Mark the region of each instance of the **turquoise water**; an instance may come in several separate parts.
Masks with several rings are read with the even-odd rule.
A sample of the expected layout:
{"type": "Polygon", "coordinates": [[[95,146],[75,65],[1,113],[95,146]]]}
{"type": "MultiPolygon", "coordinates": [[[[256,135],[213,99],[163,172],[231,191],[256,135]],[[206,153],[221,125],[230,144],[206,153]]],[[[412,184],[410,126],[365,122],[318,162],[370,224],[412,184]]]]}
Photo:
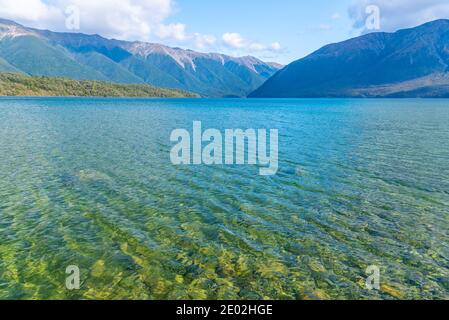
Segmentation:
{"type": "Polygon", "coordinates": [[[143,100],[28,98],[30,99],[0,99],[0,299],[403,299],[449,299],[449,100],[143,100]],[[279,130],[279,170],[276,176],[262,177],[257,166],[173,166],[170,161],[170,132],[176,128],[191,129],[193,120],[201,120],[204,128],[271,128],[279,130]],[[69,264],[79,266],[81,273],[81,290],[70,291],[65,288],[66,268],[69,264]],[[369,291],[365,288],[366,267],[377,264],[381,271],[381,289],[369,291]]]}

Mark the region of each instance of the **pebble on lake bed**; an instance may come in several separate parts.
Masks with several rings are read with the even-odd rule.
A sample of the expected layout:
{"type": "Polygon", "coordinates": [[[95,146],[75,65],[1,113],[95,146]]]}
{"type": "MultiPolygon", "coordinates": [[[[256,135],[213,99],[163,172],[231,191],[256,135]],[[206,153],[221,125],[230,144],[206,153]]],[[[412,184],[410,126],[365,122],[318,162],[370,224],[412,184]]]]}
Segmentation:
{"type": "Polygon", "coordinates": [[[78,176],[79,179],[84,182],[99,181],[109,181],[112,179],[106,174],[102,173],[98,171],[88,169],[86,170],[80,170],[78,176]]]}

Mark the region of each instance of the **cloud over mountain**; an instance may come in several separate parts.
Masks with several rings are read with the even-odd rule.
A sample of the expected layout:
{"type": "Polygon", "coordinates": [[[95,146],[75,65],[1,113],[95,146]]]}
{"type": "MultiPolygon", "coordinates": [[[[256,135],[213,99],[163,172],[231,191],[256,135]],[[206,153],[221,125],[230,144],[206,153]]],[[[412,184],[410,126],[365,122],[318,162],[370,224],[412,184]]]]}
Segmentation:
{"type": "Polygon", "coordinates": [[[185,24],[181,23],[165,23],[166,19],[174,12],[174,0],[171,0],[86,0],[0,0],[0,17],[10,19],[34,27],[66,32],[71,31],[81,32],[89,34],[101,34],[107,37],[126,40],[138,40],[147,41],[160,39],[179,44],[184,43],[199,48],[206,48],[215,42],[214,36],[197,33],[189,33],[185,24]],[[67,28],[67,20],[79,13],[79,28],[67,28]]]}
{"type": "Polygon", "coordinates": [[[280,42],[274,42],[270,44],[265,44],[254,41],[249,40],[245,38],[239,33],[224,33],[222,38],[224,45],[232,49],[245,49],[249,50],[253,52],[262,51],[277,52],[282,49],[280,42]]]}
{"type": "Polygon", "coordinates": [[[390,32],[405,28],[414,27],[433,20],[440,19],[444,19],[449,17],[449,0],[393,0],[354,0],[353,4],[349,8],[349,15],[353,22],[354,28],[359,29],[364,33],[367,32],[365,25],[367,17],[366,8],[373,5],[378,7],[380,11],[380,30],[390,32]]]}
{"type": "Polygon", "coordinates": [[[41,29],[47,29],[62,32],[79,32],[87,34],[100,34],[109,38],[132,41],[136,40],[150,42],[164,41],[166,45],[195,49],[203,51],[222,51],[232,54],[246,55],[254,53],[280,52],[281,46],[278,42],[264,43],[243,38],[239,33],[226,33],[221,37],[221,41],[217,41],[220,36],[212,34],[190,30],[189,26],[181,21],[173,21],[179,9],[177,0],[23,0],[0,0],[0,18],[9,19],[28,26],[41,29]]]}
{"type": "Polygon", "coordinates": [[[74,11],[66,9],[70,8],[74,8],[78,9],[80,21],[80,31],[87,33],[96,33],[103,34],[109,37],[113,37],[125,39],[130,38],[146,39],[153,30],[160,28],[164,20],[172,13],[172,0],[148,0],[144,1],[134,0],[51,0],[47,1],[41,0],[0,0],[0,16],[20,22],[35,27],[43,27],[54,30],[63,31],[67,31],[66,24],[66,20],[74,11]]]}

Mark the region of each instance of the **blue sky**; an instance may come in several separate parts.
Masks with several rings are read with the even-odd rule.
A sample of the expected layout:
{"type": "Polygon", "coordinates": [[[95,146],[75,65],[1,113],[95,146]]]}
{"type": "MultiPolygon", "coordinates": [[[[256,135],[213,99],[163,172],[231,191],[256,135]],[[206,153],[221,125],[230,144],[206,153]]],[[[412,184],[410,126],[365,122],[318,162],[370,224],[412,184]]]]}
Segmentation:
{"type": "Polygon", "coordinates": [[[367,16],[366,8],[373,5],[379,9],[379,29],[373,31],[395,31],[401,28],[412,27],[428,21],[440,18],[449,18],[449,0],[251,0],[0,0],[0,17],[10,19],[28,26],[66,32],[81,32],[91,34],[99,34],[109,38],[154,42],[206,52],[219,52],[237,56],[252,55],[267,61],[273,61],[285,64],[311,53],[326,44],[341,41],[370,31],[365,28],[367,16]],[[79,23],[76,28],[67,25],[67,19],[77,14],[79,18],[79,23]]]}
{"type": "MultiPolygon", "coordinates": [[[[216,35],[222,35],[226,33],[238,33],[244,38],[262,44],[269,44],[277,42],[281,45],[281,49],[276,51],[258,52],[248,52],[265,59],[278,61],[284,63],[290,62],[311,52],[328,43],[343,40],[355,35],[352,25],[347,13],[350,0],[331,1],[327,0],[301,1],[296,0],[268,1],[246,0],[209,1],[197,0],[179,0],[177,12],[171,17],[172,21],[182,21],[192,29],[216,35]]],[[[234,50],[227,48],[230,53],[245,54],[244,50],[234,50]]]]}

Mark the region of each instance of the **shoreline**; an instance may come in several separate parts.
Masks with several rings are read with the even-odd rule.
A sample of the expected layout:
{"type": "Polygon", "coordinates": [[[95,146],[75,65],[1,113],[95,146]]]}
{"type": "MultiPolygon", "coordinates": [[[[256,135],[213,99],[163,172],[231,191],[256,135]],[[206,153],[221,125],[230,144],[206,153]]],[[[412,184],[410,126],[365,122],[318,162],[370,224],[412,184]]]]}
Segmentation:
{"type": "Polygon", "coordinates": [[[95,80],[78,80],[60,77],[34,76],[36,77],[14,73],[0,73],[0,97],[86,97],[137,98],[198,98],[198,94],[178,89],[166,88],[158,87],[146,84],[126,84],[95,80]]]}

